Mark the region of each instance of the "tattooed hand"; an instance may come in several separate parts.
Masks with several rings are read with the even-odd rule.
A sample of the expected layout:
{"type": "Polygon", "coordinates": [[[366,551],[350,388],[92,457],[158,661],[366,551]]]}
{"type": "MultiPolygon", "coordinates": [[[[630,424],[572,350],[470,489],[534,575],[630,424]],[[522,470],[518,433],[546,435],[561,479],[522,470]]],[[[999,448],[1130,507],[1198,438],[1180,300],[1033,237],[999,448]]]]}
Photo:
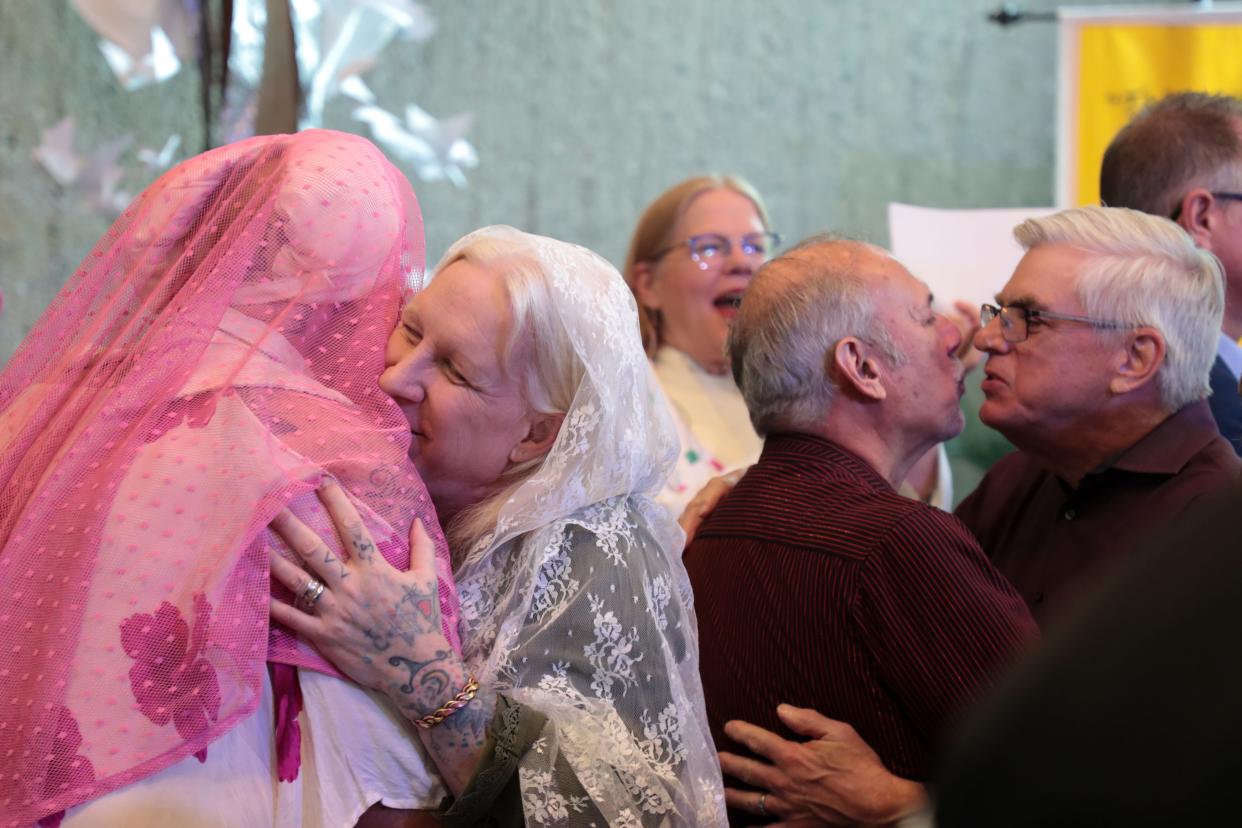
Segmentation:
{"type": "MultiPolygon", "coordinates": [[[[357,683],[384,692],[411,721],[426,716],[453,698],[466,684],[469,677],[465,665],[442,634],[433,544],[419,520],[411,528],[410,570],[399,572],[379,554],[353,505],[340,487],[330,483],[317,492],[335,525],[345,556],[286,510],[271,525],[326,587],[311,614],[273,599],[270,615],[314,644],[324,656],[357,683]]],[[[483,752],[487,726],[496,704],[492,689],[482,686],[473,700],[431,729],[419,729],[419,735],[450,790],[459,795],[469,782],[483,752]]],[[[302,594],[312,575],[274,552],[270,559],[272,574],[296,595],[302,594]]]]}
{"type": "Polygon", "coordinates": [[[412,527],[410,569],[404,573],[390,565],[378,551],[350,500],[339,486],[327,483],[318,493],[335,525],[344,556],[286,509],[271,525],[305,563],[309,573],[274,552],[271,556],[272,574],[296,595],[301,594],[312,575],[326,586],[312,613],[273,600],[271,615],[315,645],[326,658],[360,685],[385,692],[409,712],[424,716],[452,697],[461,688],[464,668],[442,633],[433,544],[419,521],[412,527]]]}

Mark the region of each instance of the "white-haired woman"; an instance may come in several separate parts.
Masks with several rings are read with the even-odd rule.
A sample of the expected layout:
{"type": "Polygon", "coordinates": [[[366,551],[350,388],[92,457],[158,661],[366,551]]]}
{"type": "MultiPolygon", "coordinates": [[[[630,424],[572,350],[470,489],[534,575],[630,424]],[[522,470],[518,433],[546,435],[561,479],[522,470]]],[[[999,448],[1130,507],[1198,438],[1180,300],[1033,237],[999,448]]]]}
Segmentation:
{"type": "Polygon", "coordinates": [[[445,817],[464,825],[487,817],[489,824],[706,825],[724,821],[718,765],[707,728],[697,670],[697,637],[688,586],[679,558],[681,533],[647,495],[659,489],[677,452],[674,430],[656,389],[638,336],[635,304],[615,268],[583,248],[497,226],[471,234],[450,247],[429,286],[407,305],[389,343],[381,386],[404,410],[414,438],[411,455],[449,532],[463,607],[463,656],[456,656],[441,634],[428,546],[416,529],[411,571],[402,573],[380,560],[349,503],[332,487],[322,491],[350,559],[343,567],[327,542],[286,514],[276,525],[314,574],[274,557],[273,574],[299,594],[325,586],[312,614],[274,603],[273,616],[306,636],[355,681],[385,691],[412,720],[456,801],[445,817]]]}

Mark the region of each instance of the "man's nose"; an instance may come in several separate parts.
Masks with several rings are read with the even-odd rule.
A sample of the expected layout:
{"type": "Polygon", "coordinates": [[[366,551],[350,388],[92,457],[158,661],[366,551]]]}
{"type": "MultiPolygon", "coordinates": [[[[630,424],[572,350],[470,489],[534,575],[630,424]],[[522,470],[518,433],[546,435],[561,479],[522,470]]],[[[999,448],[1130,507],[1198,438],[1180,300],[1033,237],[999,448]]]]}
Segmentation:
{"type": "Polygon", "coordinates": [[[1001,319],[999,314],[978,329],[974,337],[974,345],[976,349],[990,353],[995,353],[1003,350],[1009,345],[1003,336],[1001,319]]]}
{"type": "Polygon", "coordinates": [[[942,341],[948,354],[953,355],[958,351],[962,343],[962,332],[954,322],[944,315],[937,313],[936,317],[939,328],[942,341]]]}

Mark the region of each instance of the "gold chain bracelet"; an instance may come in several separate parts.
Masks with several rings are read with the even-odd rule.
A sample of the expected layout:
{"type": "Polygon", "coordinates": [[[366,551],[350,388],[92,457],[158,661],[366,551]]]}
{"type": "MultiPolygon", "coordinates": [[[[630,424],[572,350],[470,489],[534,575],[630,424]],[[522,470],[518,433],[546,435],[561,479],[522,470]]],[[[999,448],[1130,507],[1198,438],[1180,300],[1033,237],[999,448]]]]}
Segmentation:
{"type": "Polygon", "coordinates": [[[428,729],[439,724],[454,713],[461,709],[474,699],[480,686],[476,678],[470,676],[461,690],[449,701],[429,714],[413,721],[416,725],[423,729],[428,729]]]}

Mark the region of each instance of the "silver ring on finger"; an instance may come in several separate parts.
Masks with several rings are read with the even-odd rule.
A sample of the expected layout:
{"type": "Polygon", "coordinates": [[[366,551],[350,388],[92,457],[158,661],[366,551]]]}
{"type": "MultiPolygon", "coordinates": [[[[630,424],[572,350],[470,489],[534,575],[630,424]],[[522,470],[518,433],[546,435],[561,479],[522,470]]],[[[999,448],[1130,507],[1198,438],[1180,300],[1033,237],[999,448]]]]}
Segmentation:
{"type": "Polygon", "coordinates": [[[298,602],[307,612],[313,612],[318,601],[325,591],[325,584],[321,581],[312,577],[308,582],[298,597],[298,602]]]}
{"type": "Polygon", "coordinates": [[[770,816],[766,808],[766,803],[767,793],[761,793],[758,799],[758,810],[760,815],[765,817],[770,816]]]}

